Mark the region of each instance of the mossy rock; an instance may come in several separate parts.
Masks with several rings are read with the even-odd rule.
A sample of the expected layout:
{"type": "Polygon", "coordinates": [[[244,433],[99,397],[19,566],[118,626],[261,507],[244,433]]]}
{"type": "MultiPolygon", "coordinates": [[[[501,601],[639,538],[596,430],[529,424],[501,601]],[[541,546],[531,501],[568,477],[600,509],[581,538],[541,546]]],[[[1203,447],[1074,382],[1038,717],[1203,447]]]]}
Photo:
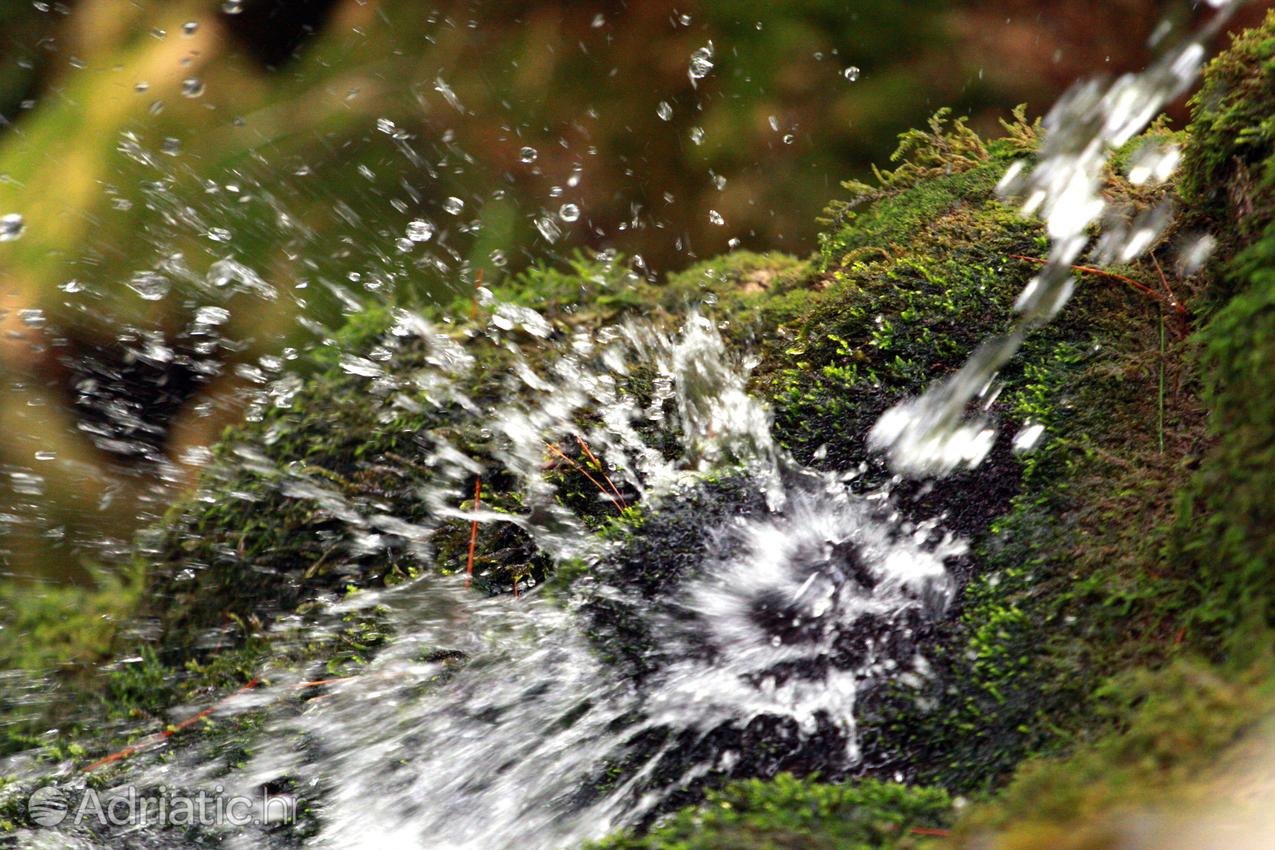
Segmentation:
{"type": "MultiPolygon", "coordinates": [[[[618,836],[604,847],[910,847],[948,822],[948,793],[989,797],[1027,760],[1012,789],[957,829],[1004,831],[1035,818],[1052,830],[1128,799],[1131,786],[1169,788],[1213,750],[1229,745],[1269,706],[1260,655],[1272,628],[1275,465],[1275,246],[1273,129],[1275,14],[1211,65],[1189,129],[1179,191],[1188,211],[1175,239],[1192,228],[1212,230],[1220,249],[1203,272],[1171,282],[1188,310],[1188,327],[1158,301],[1109,279],[1087,275],[1062,316],[1033,335],[1004,370],[992,410],[1002,436],[984,464],[929,486],[900,484],[893,493],[900,511],[917,518],[937,516],[971,542],[971,554],[953,566],[961,593],[949,616],[919,637],[935,673],[919,690],[883,686],[861,695],[862,765],[835,765],[830,786],[788,777],[733,785],[645,836],[618,836]],[[1042,447],[1025,455],[1010,450],[1012,432],[1028,421],[1046,428],[1042,447]],[[897,774],[918,788],[879,784],[897,774]]],[[[741,252],[710,260],[655,285],[630,277],[613,258],[578,258],[566,268],[530,270],[497,288],[498,297],[540,310],[556,335],[615,322],[637,311],[670,328],[690,306],[723,321],[730,344],[757,355],[750,388],[773,407],[775,437],[801,465],[857,473],[867,489],[891,476],[865,445],[866,430],[881,412],[959,367],[979,343],[1009,326],[1012,304],[1047,245],[1041,227],[996,200],[993,189],[1012,160],[1031,155],[1035,129],[1020,113],[1001,140],[986,142],[940,114],[927,130],[907,134],[896,171],[880,174],[879,186],[850,185],[855,202],[832,205],[817,255],[807,259],[741,252]]],[[[406,547],[373,557],[358,548],[340,508],[425,521],[422,485],[453,487],[456,506],[472,507],[473,475],[444,478],[421,436],[438,431],[483,465],[483,500],[503,510],[520,510],[519,492],[493,461],[489,434],[447,405],[365,404],[377,368],[406,373],[428,362],[429,345],[392,330],[398,318],[386,312],[358,316],[294,397],[226,436],[198,494],[179,506],[141,551],[152,567],[142,609],[157,649],[132,676],[181,675],[181,693],[158,687],[141,711],[158,713],[194,688],[231,687],[271,650],[257,636],[272,619],[322,599],[432,571],[462,570],[468,548],[467,523],[455,518],[438,526],[432,549],[406,547]],[[332,501],[288,497],[292,472],[331,489],[332,501]]],[[[612,558],[637,564],[626,592],[646,606],[675,591],[707,543],[687,512],[763,510],[733,489],[729,474],[697,484],[677,503],[642,505],[614,519],[573,469],[547,471],[559,501],[590,529],[618,540],[612,558]]],[[[549,578],[554,565],[513,528],[483,537],[475,553],[479,592],[510,592],[520,582],[549,578]]],[[[638,619],[601,611],[596,645],[641,676],[651,638],[638,619]]],[[[498,347],[476,343],[471,353],[483,361],[465,390],[480,408],[500,403],[510,362],[498,347]]],[[[1108,189],[1137,208],[1157,199],[1130,185],[1117,167],[1108,189]]],[[[1135,280],[1159,281],[1155,259],[1113,270],[1135,280]]],[[[372,624],[357,624],[367,654],[387,638],[372,624]]],[[[118,680],[104,699],[140,703],[136,689],[118,680]]],[[[567,592],[581,565],[566,564],[552,591],[567,592]]],[[[466,338],[465,321],[443,324],[440,331],[457,342],[466,338]]],[[[297,661],[322,664],[328,647],[297,661]]],[[[762,780],[788,764],[759,766],[762,780]]]]}

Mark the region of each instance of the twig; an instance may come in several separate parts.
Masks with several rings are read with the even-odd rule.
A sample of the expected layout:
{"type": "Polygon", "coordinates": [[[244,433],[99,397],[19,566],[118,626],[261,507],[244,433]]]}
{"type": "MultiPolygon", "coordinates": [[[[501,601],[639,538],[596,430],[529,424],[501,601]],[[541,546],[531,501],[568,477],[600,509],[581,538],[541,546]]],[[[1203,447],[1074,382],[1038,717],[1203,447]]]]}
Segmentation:
{"type": "Polygon", "coordinates": [[[1150,257],[1157,272],[1164,288],[1170,300],[1171,304],[1178,305],[1178,300],[1170,288],[1167,278],[1160,264],[1154,254],[1151,254],[1150,257]]]}
{"type": "Polygon", "coordinates": [[[604,467],[595,455],[591,451],[581,436],[576,435],[576,438],[581,448],[591,461],[595,464],[612,491],[619,500],[622,506],[627,509],[628,505],[616,486],[607,474],[604,467]]]}
{"type": "MultiPolygon", "coordinates": [[[[1184,306],[1174,300],[1165,297],[1155,290],[1129,277],[1105,270],[1092,267],[1077,265],[1072,265],[1071,269],[1075,271],[1104,277],[1120,281],[1169,306],[1182,315],[1186,315],[1186,310],[1184,306]]],[[[1041,264],[1047,264],[1048,260],[1017,254],[1008,254],[1010,258],[1041,264]]]]}
{"type": "MultiPolygon", "coordinates": [[[[475,552],[478,529],[478,520],[474,518],[471,522],[471,533],[468,550],[466,588],[471,588],[472,578],[475,556],[475,552]]],[[[481,477],[477,477],[475,485],[473,511],[476,516],[479,509],[481,496],[481,477]]]]}
{"type": "Polygon", "coordinates": [[[912,835],[947,838],[951,836],[951,831],[946,829],[939,828],[919,827],[912,827],[909,831],[912,835]]]}
{"type": "Polygon", "coordinates": [[[546,442],[548,449],[579,471],[605,496],[611,501],[618,511],[622,513],[624,509],[618,501],[582,466],[576,461],[565,454],[560,448],[553,444],[546,442]]]}
{"type": "MultiPolygon", "coordinates": [[[[95,761],[82,768],[82,772],[88,773],[110,764],[127,758],[148,747],[162,742],[210,715],[234,697],[258,687],[261,683],[260,677],[254,677],[234,692],[192,716],[157,733],[144,741],[134,744],[95,761]]],[[[357,677],[348,676],[299,682],[292,686],[296,689],[329,685],[351,680],[357,677]]]]}
{"type": "Polygon", "coordinates": [[[484,274],[484,269],[480,267],[476,273],[474,291],[471,304],[471,320],[477,320],[478,314],[478,292],[481,288],[483,284],[484,274]]]}
{"type": "Polygon", "coordinates": [[[143,748],[160,743],[211,714],[231,698],[254,688],[260,683],[260,678],[254,677],[231,695],[188,718],[164,730],[137,744],[131,745],[91,763],[82,770],[87,773],[120,760],[127,758],[143,748]]]}

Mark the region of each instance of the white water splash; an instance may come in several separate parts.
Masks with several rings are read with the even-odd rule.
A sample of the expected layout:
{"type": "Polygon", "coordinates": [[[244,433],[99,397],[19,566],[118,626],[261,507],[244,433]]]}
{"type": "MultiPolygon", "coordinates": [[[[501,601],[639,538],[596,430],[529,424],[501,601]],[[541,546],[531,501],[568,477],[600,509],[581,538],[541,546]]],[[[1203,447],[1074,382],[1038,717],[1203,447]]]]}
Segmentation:
{"type": "MultiPolygon", "coordinates": [[[[478,465],[437,436],[430,464],[444,482],[422,494],[435,516],[517,523],[554,559],[584,559],[592,570],[565,595],[486,596],[465,590],[462,577],[427,576],[392,589],[366,591],[301,617],[289,614],[272,628],[275,649],[338,638],[349,617],[374,616],[393,639],[353,675],[307,693],[304,673],[283,666],[263,672],[269,684],[222,702],[213,718],[219,725],[253,717],[252,755],[242,765],[226,765],[224,745],[215,739],[133,757],[122,782],[254,798],[263,786],[284,787],[317,807],[317,834],[304,842],[311,848],[558,848],[596,837],[647,818],[681,788],[754,757],[742,743],[753,724],[769,723],[792,749],[813,748],[829,763],[850,766],[859,758],[854,709],[864,684],[924,669],[911,630],[943,613],[954,589],[944,563],[965,548],[932,525],[907,526],[881,509],[889,500],[853,494],[836,478],[793,470],[770,439],[770,412],[745,392],[746,366],[735,361],[712,323],[693,314],[676,335],[635,323],[567,337],[539,374],[519,353],[506,408],[493,422],[494,458],[525,483],[527,513],[462,513],[449,503],[455,483],[478,471],[478,465]],[[656,511],[664,499],[674,511],[705,471],[731,469],[770,503],[709,520],[700,528],[702,554],[684,580],[671,577],[660,601],[633,598],[628,573],[608,555],[615,550],[557,504],[543,477],[544,441],[570,432],[581,409],[603,413],[588,439],[614,466],[614,475],[656,511]],[[592,606],[627,603],[653,636],[640,677],[606,657],[591,635],[612,626],[592,606]],[[639,436],[654,421],[681,441],[680,455],[667,459],[639,436]],[[645,404],[627,394],[623,378],[638,371],[656,376],[656,396],[645,404]]],[[[431,528],[377,512],[324,480],[276,466],[260,451],[241,445],[237,461],[345,526],[364,552],[406,540],[427,557],[431,528]]],[[[435,366],[409,378],[452,405],[462,398],[452,376],[470,370],[474,358],[418,316],[400,312],[392,335],[427,339],[435,366]]],[[[537,313],[492,301],[488,333],[517,353],[514,334],[538,348],[550,344],[537,313]]],[[[346,369],[375,387],[368,400],[393,399],[406,378],[346,360],[346,369]]],[[[131,834],[140,847],[191,847],[206,839],[150,827],[131,834]]],[[[228,849],[266,846],[274,827],[213,831],[228,849]]],[[[70,827],[53,834],[86,848],[111,846],[112,837],[70,827]]],[[[50,834],[22,833],[19,846],[35,847],[50,834]]],[[[460,408],[484,415],[466,399],[460,408]]]]}
{"type": "MultiPolygon", "coordinates": [[[[1124,75],[1109,83],[1094,80],[1078,83],[1055,105],[1044,121],[1045,135],[1035,167],[1020,162],[1011,167],[997,188],[1002,197],[1018,199],[1023,214],[1041,216],[1052,243],[1046,263],[1020,294],[1014,306],[1017,318],[1012,331],[983,343],[956,374],[932,386],[919,398],[906,400],[884,413],[869,434],[870,445],[886,453],[894,470],[914,476],[943,475],[963,466],[978,466],[993,445],[996,436],[984,410],[975,404],[987,391],[999,370],[1015,355],[1030,330],[1051,320],[1069,300],[1074,287],[1071,266],[1090,241],[1085,231],[1102,217],[1108,206],[1101,193],[1104,169],[1113,152],[1141,132],[1169,102],[1183,94],[1198,78],[1206,53],[1203,43],[1221,28],[1237,4],[1218,2],[1225,8],[1201,31],[1174,48],[1141,73],[1124,75]]],[[[1104,246],[1107,256],[1126,262],[1141,256],[1168,223],[1167,210],[1159,209],[1104,246]]],[[[1166,178],[1171,168],[1167,161],[1158,161],[1145,177],[1166,178]]]]}

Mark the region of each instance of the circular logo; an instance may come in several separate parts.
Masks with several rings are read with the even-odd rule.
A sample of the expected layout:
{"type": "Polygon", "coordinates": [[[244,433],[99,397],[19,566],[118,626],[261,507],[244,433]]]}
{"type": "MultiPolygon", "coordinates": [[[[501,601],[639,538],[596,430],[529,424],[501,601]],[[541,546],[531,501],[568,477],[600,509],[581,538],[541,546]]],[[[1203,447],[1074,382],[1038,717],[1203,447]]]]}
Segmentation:
{"type": "Polygon", "coordinates": [[[28,797],[27,808],[28,816],[33,823],[45,827],[54,827],[61,823],[66,817],[69,811],[69,804],[66,794],[55,785],[50,785],[39,788],[28,797]]]}

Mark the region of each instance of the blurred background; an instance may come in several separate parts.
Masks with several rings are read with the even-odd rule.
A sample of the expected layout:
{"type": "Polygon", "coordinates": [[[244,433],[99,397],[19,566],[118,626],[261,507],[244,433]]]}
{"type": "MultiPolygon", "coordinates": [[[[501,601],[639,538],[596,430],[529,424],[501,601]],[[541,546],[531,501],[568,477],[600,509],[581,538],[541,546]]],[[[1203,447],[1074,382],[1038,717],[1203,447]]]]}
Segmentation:
{"type": "MultiPolygon", "coordinates": [[[[1077,77],[1138,69],[1158,44],[1208,9],[1184,0],[873,0],[560,2],[359,0],[0,0],[0,581],[80,582],[189,486],[212,441],[228,425],[289,396],[305,353],[369,299],[412,305],[449,300],[470,289],[480,268],[489,283],[534,262],[562,262],[578,250],[610,251],[636,275],[650,276],[735,247],[807,253],[814,245],[817,215],[846,178],[863,177],[892,152],[896,135],[947,105],[987,132],[1019,102],[1038,115],[1077,77]]],[[[1253,3],[1232,28],[1252,22],[1269,3],[1253,3]]]]}

